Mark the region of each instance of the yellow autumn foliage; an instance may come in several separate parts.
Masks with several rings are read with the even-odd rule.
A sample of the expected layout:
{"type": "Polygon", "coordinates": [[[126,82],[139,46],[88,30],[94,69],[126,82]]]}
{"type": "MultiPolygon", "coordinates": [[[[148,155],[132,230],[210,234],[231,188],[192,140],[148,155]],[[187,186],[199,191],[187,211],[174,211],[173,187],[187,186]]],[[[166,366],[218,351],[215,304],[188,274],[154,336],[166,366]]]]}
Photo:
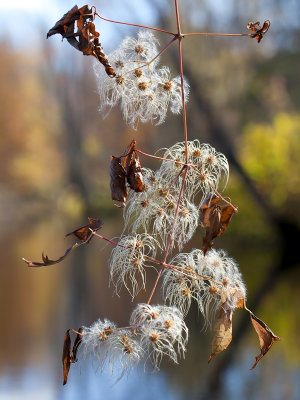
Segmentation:
{"type": "Polygon", "coordinates": [[[240,159],[246,170],[262,192],[268,197],[274,206],[283,206],[291,199],[300,194],[300,164],[299,160],[300,144],[300,114],[280,113],[276,115],[271,123],[252,123],[246,126],[240,144],[240,159]]]}

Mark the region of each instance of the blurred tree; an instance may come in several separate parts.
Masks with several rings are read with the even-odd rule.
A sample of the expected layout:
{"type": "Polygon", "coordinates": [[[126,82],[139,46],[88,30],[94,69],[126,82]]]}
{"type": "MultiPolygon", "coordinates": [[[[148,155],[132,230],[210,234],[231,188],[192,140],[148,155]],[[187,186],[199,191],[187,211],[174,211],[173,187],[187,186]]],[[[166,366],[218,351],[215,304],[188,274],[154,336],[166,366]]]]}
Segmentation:
{"type": "Polygon", "coordinates": [[[52,191],[56,191],[61,179],[64,175],[64,167],[62,158],[57,149],[57,143],[59,139],[59,120],[56,105],[47,95],[39,78],[39,60],[34,56],[14,50],[7,43],[1,42],[0,47],[1,51],[0,78],[0,122],[1,126],[0,149],[0,178],[3,184],[20,194],[28,195],[38,193],[44,197],[48,196],[52,191]],[[18,67],[22,63],[22,68],[18,67]]]}

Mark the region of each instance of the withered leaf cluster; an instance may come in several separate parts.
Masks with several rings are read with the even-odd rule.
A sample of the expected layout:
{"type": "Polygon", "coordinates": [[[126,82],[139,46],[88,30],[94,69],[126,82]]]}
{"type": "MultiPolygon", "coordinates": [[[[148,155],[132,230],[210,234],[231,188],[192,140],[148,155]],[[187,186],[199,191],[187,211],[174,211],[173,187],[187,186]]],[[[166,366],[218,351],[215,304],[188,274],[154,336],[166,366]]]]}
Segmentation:
{"type": "Polygon", "coordinates": [[[269,29],[271,23],[269,20],[265,20],[267,21],[264,21],[263,26],[261,26],[259,21],[255,22],[249,22],[246,28],[254,32],[252,33],[254,34],[250,34],[250,37],[256,39],[259,44],[262,39],[263,39],[264,34],[266,34],[269,29]]]}
{"type": "Polygon", "coordinates": [[[202,246],[204,254],[213,247],[213,241],[216,237],[220,236],[225,232],[233,214],[237,212],[237,208],[234,207],[230,204],[220,205],[221,198],[215,194],[210,193],[204,200],[200,208],[201,223],[205,229],[205,233],[203,238],[203,242],[202,246]]]}
{"type": "Polygon", "coordinates": [[[99,219],[88,218],[89,223],[88,224],[73,231],[65,235],[65,237],[72,235],[79,239],[81,243],[76,243],[65,251],[64,255],[55,260],[50,259],[43,252],[42,257],[43,262],[37,262],[26,260],[24,257],[23,259],[28,265],[30,267],[39,267],[48,266],[52,265],[57,264],[64,260],[73,250],[82,245],[89,243],[93,236],[93,233],[90,231],[97,231],[103,226],[103,222],[99,219]]]}
{"type": "Polygon", "coordinates": [[[257,356],[256,355],[256,360],[254,364],[250,369],[254,369],[261,358],[265,357],[264,356],[269,350],[275,341],[279,341],[280,339],[279,337],[275,335],[265,323],[258,318],[250,311],[249,311],[251,319],[251,321],[257,333],[259,340],[261,353],[257,356]]]}
{"type": "Polygon", "coordinates": [[[67,330],[65,334],[63,348],[62,360],[63,366],[63,385],[67,384],[68,375],[70,368],[71,363],[75,363],[77,360],[77,354],[82,338],[82,328],[79,328],[73,345],[72,352],[71,349],[71,344],[70,329],[67,330]]]}
{"type": "Polygon", "coordinates": [[[47,38],[56,34],[60,34],[75,48],[80,51],[85,55],[92,55],[103,65],[108,76],[115,77],[116,75],[105,54],[104,54],[102,46],[99,39],[100,34],[96,31],[95,26],[92,22],[94,18],[94,14],[91,6],[87,5],[80,8],[76,5],[70,10],[51,28],[47,34],[47,38]],[[77,29],[75,32],[75,21],[77,24],[77,29]]]}
{"type": "Polygon", "coordinates": [[[110,166],[110,182],[111,194],[112,200],[122,203],[119,207],[124,208],[128,195],[126,182],[130,188],[136,192],[141,192],[145,191],[145,186],[143,178],[142,170],[140,162],[136,152],[136,141],[132,140],[122,156],[118,157],[112,156],[110,166]]]}
{"type": "MultiPolygon", "coordinates": [[[[232,339],[232,314],[233,312],[230,306],[225,302],[224,302],[221,307],[217,318],[214,327],[214,335],[212,343],[212,351],[208,361],[209,362],[218,354],[224,350],[228,347],[232,339]]],[[[280,338],[274,334],[268,326],[261,320],[252,313],[244,304],[244,300],[236,307],[240,308],[244,307],[249,313],[251,318],[251,321],[258,336],[259,340],[261,353],[257,356],[254,365],[250,368],[254,369],[258,363],[265,355],[269,350],[275,341],[281,340],[280,338]]]]}

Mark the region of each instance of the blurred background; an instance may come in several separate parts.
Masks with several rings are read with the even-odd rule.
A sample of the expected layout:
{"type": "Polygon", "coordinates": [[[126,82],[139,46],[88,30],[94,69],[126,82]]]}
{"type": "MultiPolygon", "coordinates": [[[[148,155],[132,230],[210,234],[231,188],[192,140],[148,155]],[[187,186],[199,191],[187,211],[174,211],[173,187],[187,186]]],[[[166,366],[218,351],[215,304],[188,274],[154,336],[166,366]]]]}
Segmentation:
{"type": "MultiPolygon", "coordinates": [[[[233,323],[233,341],[226,351],[207,365],[213,333],[210,328],[203,331],[203,322],[196,309],[191,309],[187,319],[191,333],[186,358],[177,366],[166,362],[159,373],[144,372],[143,367],[118,382],[107,373],[102,374],[86,359],[72,366],[68,384],[63,387],[61,357],[63,337],[67,328],[90,324],[98,318],[108,318],[125,326],[134,305],[125,291],[120,298],[113,296],[113,287],[108,287],[108,260],[111,248],[96,240],[77,250],[61,264],[39,269],[28,269],[21,257],[39,262],[43,250],[53,259],[58,258],[74,242],[64,234],[86,223],[88,216],[105,220],[101,234],[111,238],[121,234],[123,223],[122,212],[111,204],[109,186],[109,162],[111,154],[119,155],[134,137],[141,149],[149,153],[184,139],[181,116],[169,115],[163,126],[140,125],[136,132],[126,126],[117,108],[104,121],[98,112],[99,102],[91,57],[84,57],[56,35],[46,41],[46,32],[75,4],[68,0],[17,0],[0,4],[0,241],[1,263],[0,317],[1,329],[0,374],[0,399],[121,399],[300,399],[300,348],[298,341],[300,324],[299,271],[300,215],[299,211],[300,93],[300,2],[296,0],[243,1],[239,0],[180,0],[183,31],[245,33],[248,21],[271,19],[271,29],[261,43],[245,38],[196,37],[184,39],[184,73],[192,88],[187,107],[189,138],[209,143],[228,157],[231,167],[229,183],[225,192],[239,208],[239,214],[234,217],[226,234],[215,241],[216,247],[224,248],[239,264],[248,288],[248,305],[281,339],[253,371],[248,371],[260,351],[257,336],[245,311],[235,311],[233,323]]],[[[94,0],[98,11],[108,18],[176,30],[172,0],[94,0]]],[[[96,20],[105,53],[112,51],[126,35],[135,35],[136,29],[96,20]]],[[[160,61],[178,74],[177,47],[173,45],[160,61]]],[[[186,250],[202,246],[200,228],[186,250]]],[[[143,159],[143,164],[157,169],[157,163],[143,159]]],[[[159,38],[162,48],[169,39],[160,33],[159,38]]],[[[146,301],[147,293],[141,293],[137,301],[146,301]]],[[[149,290],[155,277],[154,273],[148,277],[149,290]]],[[[162,301],[158,292],[154,302],[162,301]]]]}

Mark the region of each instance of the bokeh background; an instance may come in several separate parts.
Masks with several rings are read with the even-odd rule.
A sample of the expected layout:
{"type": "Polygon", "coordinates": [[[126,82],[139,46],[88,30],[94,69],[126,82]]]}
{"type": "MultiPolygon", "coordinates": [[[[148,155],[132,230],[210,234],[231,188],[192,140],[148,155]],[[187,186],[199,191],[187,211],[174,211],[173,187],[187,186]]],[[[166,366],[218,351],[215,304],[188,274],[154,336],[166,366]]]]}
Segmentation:
{"type": "MultiPolygon", "coordinates": [[[[63,238],[66,233],[86,223],[87,215],[104,219],[103,235],[113,238],[121,234],[123,221],[121,212],[111,204],[109,188],[109,162],[111,154],[119,155],[133,137],[145,152],[152,152],[183,139],[182,118],[169,115],[164,126],[140,125],[136,132],[126,126],[117,108],[104,121],[98,111],[99,102],[91,57],[84,57],[55,35],[46,41],[46,32],[75,4],[68,0],[0,1],[0,238],[1,268],[0,313],[1,335],[0,370],[0,399],[131,399],[300,399],[300,357],[299,334],[300,325],[299,268],[300,219],[299,206],[300,176],[299,160],[300,144],[300,3],[296,0],[243,1],[239,0],[180,0],[183,31],[245,32],[248,21],[271,19],[270,32],[260,44],[247,38],[194,37],[184,39],[184,72],[193,89],[187,106],[189,138],[210,143],[227,156],[231,166],[230,180],[225,192],[240,209],[233,219],[225,236],[216,240],[216,247],[224,248],[239,264],[248,288],[248,305],[281,339],[253,371],[248,371],[259,351],[258,339],[246,312],[239,310],[234,314],[233,340],[228,350],[207,364],[213,332],[210,328],[204,330],[202,317],[192,308],[187,318],[190,329],[190,338],[186,358],[178,365],[163,363],[161,371],[154,374],[143,368],[116,382],[107,371],[101,374],[89,360],[82,360],[71,368],[68,384],[63,388],[61,358],[63,335],[67,328],[90,324],[98,318],[108,318],[126,326],[133,305],[126,291],[118,298],[108,284],[108,260],[111,248],[96,240],[77,250],[61,264],[41,269],[29,269],[21,257],[39,261],[43,250],[52,258],[60,256],[73,240],[63,238]]],[[[96,0],[93,4],[105,17],[176,30],[172,0],[96,0]]],[[[97,20],[96,26],[106,53],[114,49],[125,35],[135,35],[136,29],[97,20]]],[[[161,58],[174,72],[178,71],[177,51],[175,46],[161,58]]],[[[201,246],[201,233],[199,229],[187,249],[201,246]]],[[[143,160],[144,165],[158,167],[155,162],[143,160]]],[[[147,294],[142,292],[136,301],[145,301],[147,294]]],[[[169,39],[159,34],[161,46],[169,39]]],[[[156,275],[148,276],[149,289],[156,275]]],[[[162,301],[158,292],[154,302],[162,301]]]]}

